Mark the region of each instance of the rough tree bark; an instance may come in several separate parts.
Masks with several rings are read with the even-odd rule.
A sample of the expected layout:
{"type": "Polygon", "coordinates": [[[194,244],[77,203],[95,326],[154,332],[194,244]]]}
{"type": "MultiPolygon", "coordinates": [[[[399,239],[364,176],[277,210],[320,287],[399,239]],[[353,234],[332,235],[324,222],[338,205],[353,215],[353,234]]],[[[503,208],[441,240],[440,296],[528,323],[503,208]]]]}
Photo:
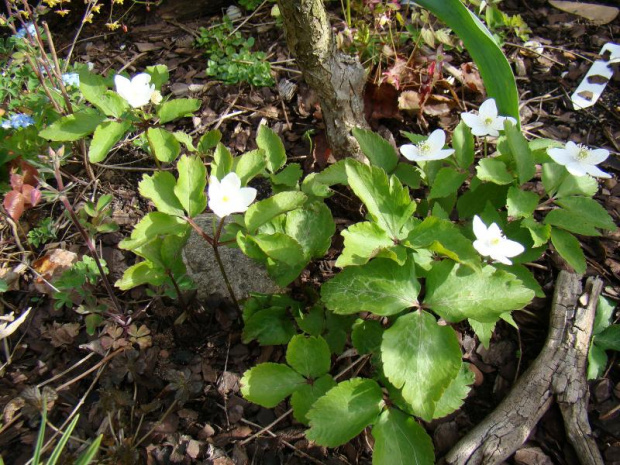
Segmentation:
{"type": "Polygon", "coordinates": [[[360,160],[364,159],[358,144],[351,134],[351,130],[356,127],[368,128],[364,115],[363,90],[366,80],[366,74],[358,59],[345,54],[337,49],[325,8],[322,0],[278,0],[278,4],[284,23],[285,34],[289,48],[296,60],[308,85],[317,92],[320,100],[323,117],[326,127],[327,138],[335,158],[340,159],[351,156],[360,160]]]}
{"type": "Polygon", "coordinates": [[[583,295],[580,277],[562,270],[558,278],[552,305],[549,334],[541,353],[532,365],[517,382],[509,394],[494,411],[455,445],[445,458],[445,463],[452,465],[484,465],[499,464],[515,452],[527,439],[532,430],[555,398],[561,409],[568,437],[576,452],[580,463],[584,465],[603,465],[601,454],[592,436],[587,416],[588,388],[586,381],[586,362],[597,302],[602,288],[602,280],[589,278],[583,295]]]}

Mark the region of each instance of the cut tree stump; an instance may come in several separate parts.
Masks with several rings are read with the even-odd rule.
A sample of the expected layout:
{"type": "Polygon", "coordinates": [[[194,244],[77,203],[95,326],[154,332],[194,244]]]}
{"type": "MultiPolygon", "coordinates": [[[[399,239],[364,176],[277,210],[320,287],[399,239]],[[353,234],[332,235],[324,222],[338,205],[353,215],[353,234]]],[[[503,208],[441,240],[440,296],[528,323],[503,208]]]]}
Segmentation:
{"type": "Polygon", "coordinates": [[[493,412],[456,444],[443,460],[445,464],[456,465],[499,464],[513,454],[527,439],[533,429],[555,399],[561,410],[569,440],[576,452],[578,458],[583,465],[603,465],[603,459],[592,435],[587,415],[587,408],[589,395],[586,374],[587,357],[598,298],[602,289],[602,281],[598,278],[589,278],[583,293],[580,276],[562,270],[558,277],[552,304],[549,335],[540,354],[531,366],[519,379],[509,394],[493,412]]]}

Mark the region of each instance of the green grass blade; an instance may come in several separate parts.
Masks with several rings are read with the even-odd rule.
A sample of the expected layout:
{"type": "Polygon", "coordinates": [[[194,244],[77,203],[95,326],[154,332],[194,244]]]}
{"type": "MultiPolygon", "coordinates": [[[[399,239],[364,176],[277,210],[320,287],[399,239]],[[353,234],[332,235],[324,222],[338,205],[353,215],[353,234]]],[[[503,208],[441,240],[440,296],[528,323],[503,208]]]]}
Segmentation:
{"type": "Polygon", "coordinates": [[[61,437],[50,457],[46,465],[55,465],[59,458],[64,448],[76,425],[79,418],[79,414],[75,416],[75,417],[69,425],[61,437]]]}
{"type": "Polygon", "coordinates": [[[45,397],[43,400],[43,409],[41,417],[41,423],[33,455],[32,462],[33,465],[39,465],[41,452],[43,445],[45,433],[45,428],[47,416],[45,397]]]}
{"type": "Polygon", "coordinates": [[[506,116],[512,116],[519,122],[519,97],[513,72],[507,59],[484,24],[458,0],[416,0],[416,3],[426,8],[452,29],[463,42],[469,53],[477,65],[489,96],[495,99],[500,114],[506,116]]]}
{"type": "Polygon", "coordinates": [[[95,440],[88,448],[76,461],[74,465],[88,465],[94,458],[98,451],[103,435],[99,435],[95,440]]]}

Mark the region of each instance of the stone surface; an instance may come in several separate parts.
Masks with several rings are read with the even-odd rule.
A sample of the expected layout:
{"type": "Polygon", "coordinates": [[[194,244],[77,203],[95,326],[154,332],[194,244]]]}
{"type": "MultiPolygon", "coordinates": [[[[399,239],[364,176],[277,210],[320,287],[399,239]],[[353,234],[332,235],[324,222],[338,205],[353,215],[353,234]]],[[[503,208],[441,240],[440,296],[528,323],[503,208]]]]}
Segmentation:
{"type": "MultiPolygon", "coordinates": [[[[230,300],[229,294],[214,255],[212,247],[193,230],[186,246],[183,251],[183,259],[187,267],[188,274],[196,284],[198,297],[201,301],[213,298],[230,300]]],[[[284,292],[268,275],[266,269],[260,264],[246,256],[237,248],[223,246],[218,249],[226,271],[237,299],[247,298],[251,292],[268,293],[284,292]]],[[[209,234],[212,230],[213,214],[206,214],[195,218],[195,222],[209,234]]]]}

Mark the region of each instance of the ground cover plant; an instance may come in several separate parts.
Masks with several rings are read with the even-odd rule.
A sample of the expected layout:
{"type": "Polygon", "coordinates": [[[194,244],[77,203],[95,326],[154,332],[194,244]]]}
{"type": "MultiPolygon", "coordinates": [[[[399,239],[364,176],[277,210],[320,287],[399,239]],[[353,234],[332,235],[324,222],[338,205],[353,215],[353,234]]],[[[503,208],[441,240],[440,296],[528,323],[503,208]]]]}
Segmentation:
{"type": "MultiPolygon", "coordinates": [[[[60,60],[58,38],[27,3],[8,2],[7,69],[28,79],[7,81],[0,148],[4,185],[2,244],[7,252],[0,279],[4,357],[0,379],[5,387],[0,444],[13,446],[4,461],[58,461],[61,452],[81,463],[216,463],[434,463],[441,458],[460,464],[448,450],[480,419],[467,403],[501,395],[497,380],[512,381],[541,347],[556,267],[582,274],[604,274],[607,286],[583,305],[597,308],[587,373],[596,397],[596,433],[612,442],[614,401],[610,385],[615,379],[617,264],[613,247],[617,232],[613,198],[616,146],[558,131],[537,134],[524,116],[510,63],[481,19],[504,39],[526,33],[520,21],[494,4],[472,12],[456,0],[440,6],[421,0],[424,10],[402,2],[344,2],[335,6],[334,50],[358,54],[368,68],[369,81],[363,97],[366,119],[349,133],[360,154],[355,157],[327,148],[320,105],[329,105],[309,90],[297,99],[294,114],[283,93],[273,88],[276,72],[296,76],[282,46],[267,53],[249,50],[265,46],[265,37],[248,42],[240,32],[244,19],[214,18],[222,24],[194,30],[195,58],[209,52],[205,66],[192,67],[178,58],[166,65],[154,60],[122,68],[112,59],[104,67],[60,60]],[[211,250],[228,295],[198,300],[183,251],[193,233],[211,250]],[[237,296],[222,251],[233,247],[260,264],[284,293],[237,296]],[[221,88],[212,79],[239,86],[236,94],[223,98],[221,88]],[[455,69],[450,55],[474,59],[455,69]],[[494,367],[490,353],[513,364],[494,367]],[[198,220],[208,211],[214,213],[207,228],[198,220]],[[261,64],[248,74],[236,64],[261,64]],[[602,255],[610,271],[602,271],[595,258],[602,255]],[[18,67],[24,59],[32,65],[29,72],[18,67]],[[201,73],[208,85],[191,83],[201,73]],[[506,334],[519,335],[518,349],[506,334]],[[286,421],[286,435],[276,429],[286,421]],[[504,342],[505,354],[493,349],[504,342]],[[521,341],[529,330],[537,336],[521,341]]],[[[277,37],[290,20],[282,3],[281,19],[270,3],[242,3],[252,16],[269,22],[277,37]]],[[[567,455],[537,437],[535,444],[519,449],[521,464],[550,455],[563,464],[567,455]]],[[[76,21],[80,28],[106,10],[93,1],[76,21]]],[[[538,57],[523,45],[511,60],[538,57]]],[[[595,448],[612,457],[616,448],[598,444],[595,448]]],[[[45,2],[53,14],[68,7],[45,2]]]]}

